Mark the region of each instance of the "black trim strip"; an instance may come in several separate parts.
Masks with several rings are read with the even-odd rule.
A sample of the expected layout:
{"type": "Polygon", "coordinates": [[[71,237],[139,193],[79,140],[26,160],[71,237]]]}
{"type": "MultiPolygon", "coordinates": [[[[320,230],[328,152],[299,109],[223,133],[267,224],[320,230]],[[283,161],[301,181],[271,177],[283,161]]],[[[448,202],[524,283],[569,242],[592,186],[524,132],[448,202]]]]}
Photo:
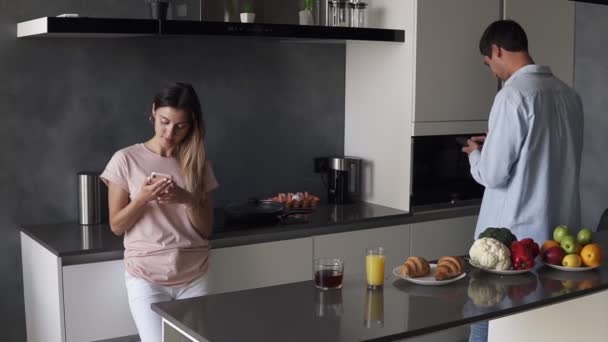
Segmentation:
{"type": "Polygon", "coordinates": [[[239,36],[269,37],[280,38],[315,39],[344,40],[364,40],[394,42],[404,42],[405,38],[405,32],[401,30],[362,28],[334,27],[278,24],[238,23],[232,22],[209,22],[187,21],[167,21],[164,34],[171,35],[206,35],[239,36]]]}
{"type": "Polygon", "coordinates": [[[153,35],[159,33],[159,24],[157,20],[135,19],[94,18],[68,18],[48,17],[48,22],[47,29],[48,33],[71,33],[112,34],[148,34],[153,35]]]}
{"type": "Polygon", "coordinates": [[[608,5],[608,0],[569,0],[575,2],[590,3],[595,4],[608,5]]]}

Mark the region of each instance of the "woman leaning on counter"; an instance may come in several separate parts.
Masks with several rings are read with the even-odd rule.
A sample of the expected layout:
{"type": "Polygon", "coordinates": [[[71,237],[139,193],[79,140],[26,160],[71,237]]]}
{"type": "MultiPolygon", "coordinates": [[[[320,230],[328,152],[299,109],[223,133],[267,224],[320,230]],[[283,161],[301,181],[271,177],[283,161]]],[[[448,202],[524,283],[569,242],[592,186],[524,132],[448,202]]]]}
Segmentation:
{"type": "Polygon", "coordinates": [[[200,296],[207,293],[207,279],[209,244],[208,239],[213,227],[213,207],[211,193],[218,185],[205,154],[204,143],[205,130],[199,99],[192,86],[184,83],[174,83],[165,87],[154,97],[150,119],[155,133],[149,140],[121,149],[114,154],[101,176],[108,187],[110,226],[115,235],[124,235],[125,256],[125,278],[131,312],[143,342],[161,342],[161,318],[149,308],[152,303],[200,296]],[[152,173],[161,174],[152,178],[152,173]]]}

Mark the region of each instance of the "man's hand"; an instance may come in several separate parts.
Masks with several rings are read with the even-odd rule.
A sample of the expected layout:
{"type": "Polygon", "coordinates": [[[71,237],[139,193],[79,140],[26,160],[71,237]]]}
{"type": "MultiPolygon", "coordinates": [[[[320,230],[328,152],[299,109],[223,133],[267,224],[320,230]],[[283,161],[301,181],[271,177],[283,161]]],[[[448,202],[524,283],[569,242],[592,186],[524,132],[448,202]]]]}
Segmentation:
{"type": "Polygon", "coordinates": [[[486,136],[474,136],[467,140],[467,142],[468,146],[462,148],[463,152],[468,154],[469,155],[473,152],[477,150],[481,150],[481,145],[485,142],[486,136]]]}

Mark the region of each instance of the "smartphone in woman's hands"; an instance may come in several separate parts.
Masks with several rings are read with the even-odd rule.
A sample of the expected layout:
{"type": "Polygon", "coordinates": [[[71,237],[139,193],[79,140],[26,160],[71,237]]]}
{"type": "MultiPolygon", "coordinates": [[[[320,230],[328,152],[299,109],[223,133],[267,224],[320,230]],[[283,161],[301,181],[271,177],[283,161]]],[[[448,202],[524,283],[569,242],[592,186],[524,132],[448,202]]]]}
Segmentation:
{"type": "Polygon", "coordinates": [[[152,172],[150,178],[150,183],[155,183],[160,180],[166,179],[173,180],[173,176],[171,175],[159,172],[152,172]]]}

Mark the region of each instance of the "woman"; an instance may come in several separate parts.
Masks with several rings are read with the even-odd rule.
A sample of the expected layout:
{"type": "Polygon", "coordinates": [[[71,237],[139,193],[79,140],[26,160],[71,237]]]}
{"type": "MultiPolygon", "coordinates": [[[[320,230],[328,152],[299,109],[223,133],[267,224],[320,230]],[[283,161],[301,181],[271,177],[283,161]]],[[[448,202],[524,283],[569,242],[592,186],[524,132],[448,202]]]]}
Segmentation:
{"type": "Polygon", "coordinates": [[[199,100],[191,84],[175,83],[169,85],[154,97],[150,119],[154,127],[154,136],[146,142],[127,147],[115,153],[101,176],[108,187],[110,225],[113,232],[118,235],[124,235],[126,279],[126,284],[131,312],[143,342],[161,342],[161,318],[149,307],[152,303],[204,295],[207,291],[207,277],[209,246],[208,239],[212,231],[213,219],[213,207],[211,193],[218,185],[208,161],[205,157],[204,142],[204,124],[199,100]],[[152,177],[152,172],[165,176],[152,177]]]}

